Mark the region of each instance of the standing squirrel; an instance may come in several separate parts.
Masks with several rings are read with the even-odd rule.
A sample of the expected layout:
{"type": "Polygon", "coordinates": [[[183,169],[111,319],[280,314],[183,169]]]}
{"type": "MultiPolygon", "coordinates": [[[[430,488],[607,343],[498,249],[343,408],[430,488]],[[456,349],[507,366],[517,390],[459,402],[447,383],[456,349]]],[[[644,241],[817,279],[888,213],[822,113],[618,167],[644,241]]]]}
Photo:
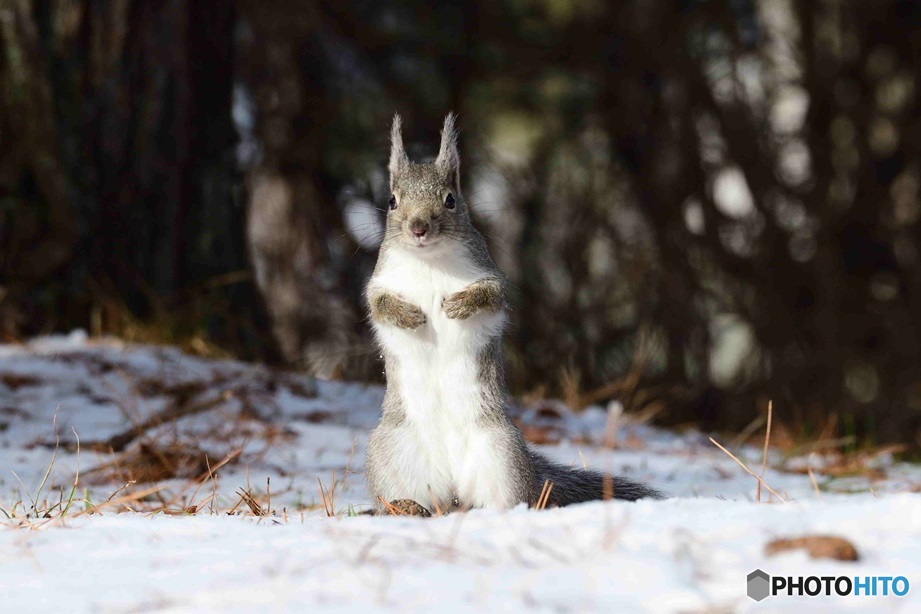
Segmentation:
{"type": "Polygon", "coordinates": [[[611,497],[628,500],[662,496],[658,491],[628,479],[558,465],[532,450],[507,415],[502,346],[507,281],[490,256],[484,239],[472,224],[469,210],[460,190],[460,163],[454,114],[446,116],[439,153],[433,164],[412,164],[404,149],[399,114],[392,123],[389,170],[391,193],[385,235],[375,269],[366,290],[374,333],[383,353],[387,385],[381,421],[371,435],[367,451],[366,472],[369,492],[379,512],[393,506],[404,512],[426,515],[431,511],[458,508],[508,509],[522,502],[536,505],[547,481],[553,484],[545,505],[559,506],[611,497]]]}

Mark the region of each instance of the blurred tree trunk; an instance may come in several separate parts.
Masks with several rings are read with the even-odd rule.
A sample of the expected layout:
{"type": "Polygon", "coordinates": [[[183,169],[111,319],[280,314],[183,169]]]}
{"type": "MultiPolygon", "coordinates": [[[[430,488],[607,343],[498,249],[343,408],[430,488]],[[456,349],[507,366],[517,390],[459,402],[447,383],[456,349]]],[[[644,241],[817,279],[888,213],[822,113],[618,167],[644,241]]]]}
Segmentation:
{"type": "MultiPolygon", "coordinates": [[[[3,94],[0,123],[12,136],[13,164],[4,171],[0,186],[12,192],[4,211],[27,212],[15,225],[4,224],[3,273],[8,287],[7,310],[35,311],[34,321],[89,327],[93,318],[106,331],[128,312],[134,317],[177,317],[169,312],[180,305],[189,312],[188,331],[199,328],[228,345],[265,347],[258,331],[260,301],[244,278],[247,261],[234,148],[237,140],[231,114],[234,77],[236,3],[223,0],[32,2],[19,0],[2,12],[3,94]],[[204,316],[200,301],[210,301],[217,314],[204,316]],[[207,281],[229,273],[234,284],[207,281]],[[31,194],[32,206],[17,199],[31,194]],[[28,222],[32,211],[42,223],[28,222]]],[[[4,318],[8,335],[40,332],[27,321],[4,318]]]]}
{"type": "Polygon", "coordinates": [[[26,1],[20,0],[8,3],[0,13],[0,144],[4,151],[4,163],[0,165],[0,333],[8,337],[27,324],[26,317],[15,305],[34,283],[46,279],[72,258],[77,235],[77,221],[69,203],[73,185],[58,156],[60,143],[55,122],[55,103],[51,85],[46,77],[49,69],[48,59],[43,52],[40,34],[26,1]]]}
{"type": "Polygon", "coordinates": [[[241,67],[242,80],[254,99],[254,109],[260,152],[248,178],[247,237],[257,283],[271,316],[273,330],[285,360],[325,377],[342,376],[354,349],[354,332],[358,311],[345,294],[349,263],[342,257],[350,250],[334,190],[323,170],[327,135],[336,111],[327,92],[325,51],[322,46],[321,18],[316,4],[308,3],[293,10],[288,4],[243,3],[248,31],[243,40],[245,61],[241,67]]]}

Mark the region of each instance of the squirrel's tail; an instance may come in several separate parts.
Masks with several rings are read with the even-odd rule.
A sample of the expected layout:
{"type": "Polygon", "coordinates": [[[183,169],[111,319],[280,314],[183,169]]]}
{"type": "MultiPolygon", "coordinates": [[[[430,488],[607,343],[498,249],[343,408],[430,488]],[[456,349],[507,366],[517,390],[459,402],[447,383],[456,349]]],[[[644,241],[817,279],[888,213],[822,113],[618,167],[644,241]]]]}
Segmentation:
{"type": "Polygon", "coordinates": [[[665,495],[659,491],[644,484],[622,477],[611,477],[597,471],[567,467],[557,464],[534,451],[529,450],[534,470],[534,485],[532,489],[532,504],[538,501],[546,480],[553,484],[547,503],[548,507],[565,505],[611,498],[633,501],[643,498],[664,499],[665,495]]]}

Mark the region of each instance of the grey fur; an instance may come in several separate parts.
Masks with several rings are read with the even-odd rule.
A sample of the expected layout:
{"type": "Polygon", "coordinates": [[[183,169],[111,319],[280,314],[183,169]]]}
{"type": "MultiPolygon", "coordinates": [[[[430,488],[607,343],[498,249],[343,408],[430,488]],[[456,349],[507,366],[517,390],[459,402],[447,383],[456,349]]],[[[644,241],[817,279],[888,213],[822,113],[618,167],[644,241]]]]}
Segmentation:
{"type": "Polygon", "coordinates": [[[632,501],[645,498],[665,499],[662,493],[644,484],[622,477],[612,477],[596,471],[585,469],[575,469],[556,464],[531,449],[531,459],[536,478],[532,491],[532,497],[539,496],[546,480],[553,484],[548,500],[548,506],[563,506],[571,504],[610,498],[632,501]]]}
{"type": "MultiPolygon", "coordinates": [[[[391,324],[423,336],[432,334],[423,310],[392,292],[373,287],[375,279],[399,244],[412,245],[413,229],[425,227],[430,239],[451,241],[462,247],[459,258],[485,272],[483,277],[442,300],[441,307],[448,318],[467,319],[481,312],[495,313],[505,311],[506,280],[490,256],[484,239],[471,223],[468,207],[460,192],[457,132],[453,113],[445,119],[439,155],[433,164],[414,164],[407,158],[402,140],[400,116],[395,116],[392,128],[390,165],[391,185],[397,207],[388,213],[386,234],[368,292],[371,322],[391,324]],[[444,202],[450,192],[456,207],[448,211],[444,202]]],[[[535,506],[547,481],[553,484],[547,505],[560,506],[611,497],[630,501],[645,497],[660,498],[664,495],[652,488],[624,478],[612,478],[596,471],[572,469],[556,464],[529,448],[506,412],[506,390],[503,364],[501,329],[489,338],[477,355],[475,419],[471,427],[489,439],[493,454],[489,471],[502,478],[504,508],[523,502],[535,506]]],[[[369,493],[380,511],[384,508],[378,497],[399,501],[398,509],[405,511],[410,488],[423,476],[431,486],[425,495],[416,494],[416,502],[430,510],[474,507],[473,502],[463,501],[445,468],[426,465],[426,449],[407,449],[405,433],[415,427],[406,416],[404,395],[414,392],[401,390],[398,358],[383,348],[387,386],[380,423],[369,439],[366,468],[369,493]]],[[[452,263],[434,263],[430,266],[450,267],[452,263]]]]}
{"type": "Polygon", "coordinates": [[[391,152],[389,166],[390,175],[397,174],[404,168],[409,165],[409,160],[404,148],[402,137],[401,118],[397,113],[394,117],[391,129],[391,152]]]}

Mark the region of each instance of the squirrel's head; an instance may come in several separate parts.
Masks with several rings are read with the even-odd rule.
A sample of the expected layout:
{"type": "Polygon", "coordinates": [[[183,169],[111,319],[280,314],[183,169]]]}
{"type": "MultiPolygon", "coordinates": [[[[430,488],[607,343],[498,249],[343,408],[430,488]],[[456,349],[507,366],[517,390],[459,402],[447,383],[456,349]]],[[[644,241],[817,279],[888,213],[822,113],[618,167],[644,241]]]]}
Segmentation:
{"type": "Polygon", "coordinates": [[[387,225],[387,235],[402,245],[420,251],[428,251],[436,245],[463,238],[470,225],[469,213],[460,192],[460,164],[454,114],[449,112],[444,122],[439,153],[435,161],[430,164],[416,164],[410,161],[404,149],[401,131],[401,117],[395,114],[391,132],[392,145],[389,165],[391,194],[388,206],[387,225]]]}

